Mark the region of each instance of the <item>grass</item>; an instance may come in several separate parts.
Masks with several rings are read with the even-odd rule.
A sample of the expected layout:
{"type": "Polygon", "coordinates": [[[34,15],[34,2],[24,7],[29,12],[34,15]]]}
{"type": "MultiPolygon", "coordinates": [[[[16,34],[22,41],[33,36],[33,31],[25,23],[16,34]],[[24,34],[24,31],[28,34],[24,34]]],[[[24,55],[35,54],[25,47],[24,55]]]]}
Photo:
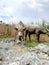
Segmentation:
{"type": "Polygon", "coordinates": [[[38,42],[32,41],[26,41],[26,45],[24,46],[30,47],[34,47],[38,45],[38,42]]]}
{"type": "Polygon", "coordinates": [[[27,40],[29,39],[27,37],[26,45],[24,46],[30,47],[34,47],[38,45],[39,44],[43,43],[49,46],[49,37],[47,35],[43,35],[43,33],[40,37],[40,43],[38,43],[34,35],[32,36],[31,37],[31,41],[27,40]]]}
{"type": "Polygon", "coordinates": [[[49,46],[49,42],[45,43],[45,44],[49,46]]]}
{"type": "Polygon", "coordinates": [[[0,40],[2,39],[13,38],[11,36],[7,35],[2,35],[1,37],[0,35],[0,40]]]}
{"type": "Polygon", "coordinates": [[[42,43],[48,45],[49,47],[49,42],[42,42],[38,43],[38,42],[33,40],[31,41],[26,41],[26,42],[25,46],[28,47],[33,47],[37,46],[37,45],[42,43]]]}
{"type": "Polygon", "coordinates": [[[49,53],[46,54],[49,56],[49,53]]]}
{"type": "MultiPolygon", "coordinates": [[[[31,40],[30,42],[27,36],[27,40],[25,46],[28,47],[34,47],[41,43],[43,43],[49,46],[49,37],[45,35],[41,35],[40,38],[40,43],[37,42],[36,37],[35,35],[31,35],[31,40]]],[[[5,38],[9,39],[14,37],[12,37],[7,35],[2,35],[4,36],[0,36],[0,39],[7,39],[5,38]]]]}

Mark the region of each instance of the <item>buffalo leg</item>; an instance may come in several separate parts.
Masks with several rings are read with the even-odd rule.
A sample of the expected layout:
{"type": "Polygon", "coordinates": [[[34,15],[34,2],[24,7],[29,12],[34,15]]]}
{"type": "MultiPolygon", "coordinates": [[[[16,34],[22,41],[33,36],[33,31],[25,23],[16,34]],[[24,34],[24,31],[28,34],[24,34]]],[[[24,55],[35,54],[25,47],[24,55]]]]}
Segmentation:
{"type": "Polygon", "coordinates": [[[24,41],[25,40],[24,37],[24,31],[23,33],[22,40],[24,41]]]}
{"type": "Polygon", "coordinates": [[[30,33],[28,33],[29,39],[29,41],[31,41],[30,37],[30,33]]]}
{"type": "Polygon", "coordinates": [[[29,31],[26,31],[25,36],[25,40],[26,40],[28,32],[29,31]]]}
{"type": "Polygon", "coordinates": [[[39,41],[40,37],[40,34],[35,35],[37,36],[37,40],[39,43],[40,39],[39,41]]]}

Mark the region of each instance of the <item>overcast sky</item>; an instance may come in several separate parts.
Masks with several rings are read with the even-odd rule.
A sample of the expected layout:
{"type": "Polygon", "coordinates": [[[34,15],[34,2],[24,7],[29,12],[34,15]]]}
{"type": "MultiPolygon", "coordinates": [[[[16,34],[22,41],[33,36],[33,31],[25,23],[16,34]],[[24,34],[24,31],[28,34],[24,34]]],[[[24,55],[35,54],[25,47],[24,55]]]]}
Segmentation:
{"type": "Polygon", "coordinates": [[[2,20],[7,23],[13,23],[11,22],[16,23],[21,20],[25,23],[29,23],[33,21],[33,22],[37,22],[42,20],[45,19],[47,21],[49,21],[49,0],[0,0],[0,20],[2,20]]]}

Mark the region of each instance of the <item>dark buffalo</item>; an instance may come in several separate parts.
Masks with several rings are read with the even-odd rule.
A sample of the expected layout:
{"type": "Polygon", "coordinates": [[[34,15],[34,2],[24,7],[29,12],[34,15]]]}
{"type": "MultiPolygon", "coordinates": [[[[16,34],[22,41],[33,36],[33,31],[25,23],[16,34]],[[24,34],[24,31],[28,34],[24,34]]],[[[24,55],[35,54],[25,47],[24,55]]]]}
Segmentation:
{"type": "Polygon", "coordinates": [[[30,37],[31,34],[36,34],[37,40],[39,43],[40,35],[41,34],[47,34],[49,37],[49,30],[41,26],[36,25],[38,26],[31,25],[29,26],[27,26],[26,29],[25,39],[26,41],[27,35],[29,36],[29,40],[31,40],[30,37]]]}

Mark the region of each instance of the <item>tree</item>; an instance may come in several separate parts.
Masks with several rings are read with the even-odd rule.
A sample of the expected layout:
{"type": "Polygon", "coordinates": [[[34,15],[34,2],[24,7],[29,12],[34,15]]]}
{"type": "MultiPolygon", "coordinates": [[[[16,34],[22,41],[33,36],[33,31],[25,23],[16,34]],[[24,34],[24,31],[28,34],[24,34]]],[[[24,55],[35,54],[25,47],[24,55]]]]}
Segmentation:
{"type": "Polygon", "coordinates": [[[45,27],[46,27],[46,21],[44,19],[42,22],[42,26],[45,27]]]}

